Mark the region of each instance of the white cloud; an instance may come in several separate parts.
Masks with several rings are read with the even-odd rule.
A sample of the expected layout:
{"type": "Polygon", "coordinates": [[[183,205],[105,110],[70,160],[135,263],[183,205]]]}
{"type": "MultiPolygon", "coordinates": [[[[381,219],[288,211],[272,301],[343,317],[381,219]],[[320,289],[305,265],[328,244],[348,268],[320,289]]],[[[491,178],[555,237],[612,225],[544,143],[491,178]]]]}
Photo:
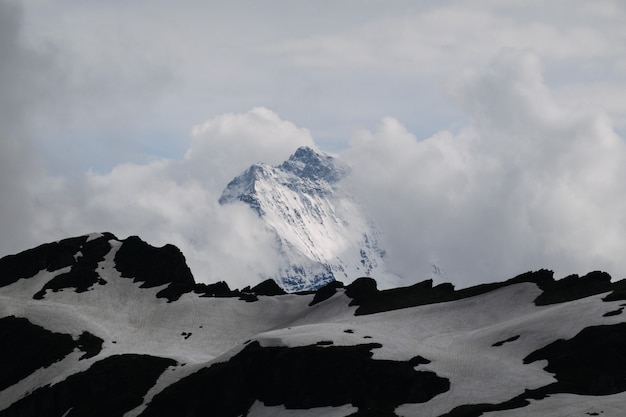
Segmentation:
{"type": "Polygon", "coordinates": [[[376,133],[360,132],[354,136],[351,149],[344,154],[354,167],[353,185],[387,234],[390,256],[401,274],[407,277],[426,273],[432,259],[436,258],[451,280],[464,285],[505,278],[530,269],[545,267],[555,269],[557,274],[582,273],[595,269],[605,269],[621,277],[626,267],[621,255],[626,249],[626,242],[621,235],[626,224],[626,195],[623,183],[626,173],[626,149],[623,141],[613,131],[610,120],[600,113],[574,111],[558,105],[542,79],[537,57],[528,53],[510,50],[504,52],[484,71],[465,78],[451,86],[451,95],[473,123],[457,135],[445,131],[419,142],[395,119],[385,119],[376,133]]]}
{"type": "Polygon", "coordinates": [[[243,204],[224,207],[217,204],[221,192],[228,182],[254,162],[280,163],[299,146],[315,146],[308,131],[281,119],[276,113],[264,108],[256,108],[244,114],[228,114],[216,117],[194,128],[191,146],[183,159],[164,159],[145,164],[120,164],[107,174],[88,172],[81,184],[67,185],[55,195],[48,196],[47,210],[56,213],[57,224],[46,223],[33,225],[43,241],[95,231],[109,231],[122,238],[135,234],[154,245],[175,244],[183,251],[198,282],[228,281],[232,287],[241,287],[259,282],[262,275],[269,276],[277,269],[277,256],[274,236],[267,231],[255,212],[243,204]],[[62,197],[64,193],[70,195],[67,200],[62,197]]]}
{"type": "MultiPolygon", "coordinates": [[[[376,132],[362,130],[354,134],[350,148],[341,154],[354,168],[348,184],[383,230],[391,268],[411,282],[430,277],[431,263],[436,262],[454,283],[461,286],[502,279],[533,269],[554,268],[559,276],[602,268],[620,277],[626,267],[621,255],[626,249],[626,242],[621,234],[626,224],[626,194],[621,180],[626,174],[626,149],[623,141],[614,133],[610,120],[601,112],[563,106],[544,83],[539,57],[527,51],[505,50],[483,71],[465,74],[449,84],[450,97],[472,123],[456,135],[444,130],[421,142],[395,118],[384,118],[376,132]]],[[[270,273],[278,261],[273,240],[254,213],[244,206],[219,206],[216,202],[225,184],[253,162],[279,163],[301,145],[315,146],[308,131],[284,120],[266,108],[255,108],[247,113],[219,115],[193,129],[191,146],[183,159],[119,165],[108,174],[88,174],[74,209],[65,211],[63,226],[68,234],[91,231],[94,225],[121,235],[138,234],[154,244],[174,243],[184,251],[199,281],[212,282],[223,278],[236,287],[255,283],[261,273],[270,273]]]]}
{"type": "Polygon", "coordinates": [[[51,56],[28,47],[24,42],[20,28],[22,16],[19,7],[11,3],[0,2],[0,236],[0,254],[26,249],[38,238],[33,232],[33,225],[41,223],[44,217],[39,215],[42,210],[42,197],[57,188],[57,182],[47,176],[41,165],[43,160],[33,140],[34,133],[31,124],[43,107],[41,102],[50,94],[50,84],[58,74],[51,56]]]}
{"type": "MultiPolygon", "coordinates": [[[[625,34],[614,15],[606,13],[593,13],[594,19],[590,21],[586,3],[572,4],[568,7],[564,3],[549,5],[526,4],[522,5],[482,2],[452,2],[425,10],[408,10],[404,13],[373,20],[361,25],[350,25],[343,30],[328,34],[317,34],[301,38],[289,39],[271,46],[274,53],[287,55],[297,65],[301,67],[367,69],[377,68],[396,73],[447,74],[453,73],[464,67],[482,65],[500,49],[513,47],[532,49],[544,59],[550,62],[573,59],[596,59],[600,57],[620,57],[625,49],[616,39],[624,39],[625,34]]],[[[607,5],[616,8],[617,4],[607,5]]]]}
{"type": "MultiPolygon", "coordinates": [[[[66,87],[54,97],[48,112],[57,115],[62,107],[65,119],[41,124],[37,140],[47,144],[45,158],[52,173],[65,175],[92,168],[104,173],[118,163],[143,161],[161,157],[180,157],[187,145],[187,129],[205,117],[226,112],[240,113],[259,105],[271,108],[289,120],[310,129],[319,144],[332,151],[346,146],[346,139],[354,127],[372,127],[382,115],[392,114],[422,138],[445,127],[466,122],[444,100],[439,87],[443,79],[466,69],[483,67],[500,49],[509,47],[532,50],[544,62],[548,83],[570,88],[575,100],[588,94],[602,98],[601,88],[575,89],[599,81],[611,81],[609,86],[624,86],[624,76],[618,63],[626,54],[626,33],[622,24],[625,8],[621,1],[536,1],[516,2],[472,1],[416,1],[401,0],[329,3],[321,7],[314,1],[269,0],[262,4],[241,0],[224,3],[188,1],[173,8],[169,2],[140,0],[132,2],[20,2],[26,18],[25,33],[33,44],[53,46],[63,67],[66,87]]],[[[623,107],[616,98],[609,108],[611,117],[618,122],[625,119],[623,107]]]]}
{"type": "Polygon", "coordinates": [[[20,2],[0,0],[0,199],[0,230],[4,237],[0,250],[5,253],[77,233],[108,229],[122,236],[138,234],[156,244],[171,242],[181,246],[194,265],[211,275],[226,275],[233,259],[246,258],[236,268],[271,268],[271,256],[256,246],[267,237],[248,214],[223,212],[215,202],[225,183],[253,162],[280,163],[299,145],[323,144],[333,152],[343,147],[352,127],[370,128],[382,115],[389,114],[377,131],[360,130],[345,153],[355,166],[355,184],[388,236],[392,261],[399,272],[416,279],[428,274],[430,261],[436,259],[452,278],[466,282],[500,278],[538,265],[575,273],[597,267],[621,273],[625,208],[619,178],[624,178],[623,141],[612,132],[626,127],[626,107],[623,97],[626,48],[625,9],[622,1],[530,1],[420,2],[397,0],[354,4],[339,2],[320,8],[318,2],[273,0],[261,5],[243,0],[223,4],[191,1],[173,9],[168,2],[20,2]],[[204,117],[231,111],[195,127],[190,140],[187,130],[204,117]],[[447,84],[448,98],[439,88],[449,77],[458,80],[447,84]]]}
{"type": "Polygon", "coordinates": [[[190,148],[186,154],[184,165],[200,173],[209,181],[216,183],[216,192],[221,192],[225,184],[253,163],[262,162],[274,165],[281,163],[299,146],[306,146],[315,147],[313,140],[308,130],[296,126],[292,123],[281,119],[277,114],[265,108],[257,107],[244,114],[227,114],[216,117],[194,127],[192,131],[193,141],[190,148]]]}

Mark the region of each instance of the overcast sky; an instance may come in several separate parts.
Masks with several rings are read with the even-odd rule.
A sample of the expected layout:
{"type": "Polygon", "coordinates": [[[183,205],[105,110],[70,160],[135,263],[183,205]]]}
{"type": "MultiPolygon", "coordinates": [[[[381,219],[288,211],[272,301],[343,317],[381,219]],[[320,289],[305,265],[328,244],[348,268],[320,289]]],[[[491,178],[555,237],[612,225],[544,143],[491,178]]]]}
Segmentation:
{"type": "Polygon", "coordinates": [[[409,284],[429,277],[431,264],[436,263],[457,286],[504,279],[532,269],[555,269],[557,277],[601,269],[620,279],[626,277],[626,5],[623,1],[507,1],[321,0],[146,1],[0,0],[0,255],[13,253],[45,242],[92,231],[110,231],[122,238],[135,234],[156,245],[174,243],[183,250],[198,281],[228,280],[234,287],[257,282],[257,273],[273,269],[272,254],[266,251],[267,233],[250,210],[220,207],[216,200],[229,180],[255,161],[278,164],[302,144],[337,154],[352,166],[353,173],[346,183],[382,231],[390,268],[409,284]]]}

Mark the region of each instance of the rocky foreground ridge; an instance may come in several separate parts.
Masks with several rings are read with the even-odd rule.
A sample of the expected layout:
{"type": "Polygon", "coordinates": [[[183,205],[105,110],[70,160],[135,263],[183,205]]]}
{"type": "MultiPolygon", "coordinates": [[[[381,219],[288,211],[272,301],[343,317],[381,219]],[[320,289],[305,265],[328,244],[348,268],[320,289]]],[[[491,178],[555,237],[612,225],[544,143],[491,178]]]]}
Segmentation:
{"type": "Polygon", "coordinates": [[[120,240],[108,232],[62,240],[0,259],[0,416],[328,416],[493,416],[622,415],[626,392],[626,284],[600,271],[556,280],[549,270],[531,271],[505,281],[456,290],[450,283],[434,286],[430,280],[407,287],[380,291],[372,278],[360,278],[345,286],[336,280],[316,291],[287,294],[271,279],[251,288],[232,290],[224,281],[213,284],[196,283],[180,251],[170,244],[158,249],[135,237],[120,240]]]}

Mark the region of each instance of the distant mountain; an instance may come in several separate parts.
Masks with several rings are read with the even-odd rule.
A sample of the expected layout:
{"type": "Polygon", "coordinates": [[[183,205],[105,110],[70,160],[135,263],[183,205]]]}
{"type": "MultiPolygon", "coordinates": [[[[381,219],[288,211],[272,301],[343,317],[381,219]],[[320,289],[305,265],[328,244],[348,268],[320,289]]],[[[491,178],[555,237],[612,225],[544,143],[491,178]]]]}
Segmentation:
{"type": "Polygon", "coordinates": [[[626,390],[626,281],[613,282],[603,271],[554,280],[551,271],[543,270],[526,273],[503,282],[486,284],[456,291],[450,283],[433,286],[433,281],[381,291],[372,278],[359,278],[347,286],[335,281],[315,292],[287,294],[272,281],[234,291],[226,283],[196,284],[181,252],[170,244],[157,249],[135,236],[121,241],[108,232],[51,242],[0,260],[0,417],[30,416],[91,417],[215,416],[222,417],[358,417],[431,416],[435,417],[596,416],[623,416],[626,390]]]}
{"type": "Polygon", "coordinates": [[[275,279],[287,292],[317,289],[336,279],[341,281],[352,280],[360,276],[375,276],[385,280],[397,281],[397,277],[388,271],[384,263],[385,251],[379,246],[379,233],[373,222],[365,217],[358,202],[341,188],[341,181],[349,172],[348,168],[335,158],[307,147],[300,147],[289,159],[277,167],[261,163],[255,164],[228,184],[219,200],[220,204],[245,203],[264,220],[266,227],[276,236],[276,248],[281,256],[282,264],[273,276],[263,277],[275,279]]]}

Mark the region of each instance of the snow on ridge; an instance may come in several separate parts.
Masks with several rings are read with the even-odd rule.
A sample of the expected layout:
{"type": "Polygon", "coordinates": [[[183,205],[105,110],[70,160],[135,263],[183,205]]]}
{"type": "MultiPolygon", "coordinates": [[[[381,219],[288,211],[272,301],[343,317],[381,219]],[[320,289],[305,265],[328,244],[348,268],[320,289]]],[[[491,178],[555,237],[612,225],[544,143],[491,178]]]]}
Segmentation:
{"type": "MultiPolygon", "coordinates": [[[[84,330],[103,340],[102,352],[87,360],[76,350],[46,369],[42,368],[0,393],[0,412],[32,391],[49,384],[62,383],[70,376],[89,369],[97,361],[119,354],[140,354],[175,360],[179,365],[167,368],[143,398],[143,404],[125,413],[126,417],[139,416],[149,403],[172,384],[214,364],[226,364],[251,346],[269,350],[274,348],[319,350],[350,347],[367,348],[373,361],[410,362],[418,356],[426,360],[414,365],[415,372],[429,372],[451,382],[449,389],[422,403],[404,403],[393,411],[399,416],[431,415],[442,416],[459,406],[482,404],[500,404],[532,390],[539,390],[558,382],[557,373],[545,370],[550,360],[543,358],[527,362],[525,358],[558,340],[569,341],[590,327],[607,327],[624,323],[624,285],[610,284],[602,274],[590,274],[587,278],[563,280],[564,286],[553,286],[563,293],[581,297],[541,304],[539,298],[549,292],[545,272],[527,280],[517,279],[473,296],[430,304],[399,308],[393,301],[385,306],[398,309],[356,316],[358,298],[353,291],[357,286],[340,288],[319,303],[311,303],[319,294],[240,297],[206,297],[189,290],[172,302],[155,296],[168,284],[145,289],[131,277],[123,277],[114,262],[123,242],[105,235],[107,241],[95,242],[104,259],[89,265],[104,280],[81,292],[71,287],[49,292],[39,300],[31,296],[57,276],[69,272],[71,265],[50,272],[45,269],[0,288],[0,317],[15,315],[51,331],[67,334],[76,339],[84,330]],[[581,285],[587,285],[588,295],[581,294],[581,285]],[[616,291],[608,301],[603,300],[609,291],[616,291]]],[[[539,400],[532,400],[528,407],[488,415],[518,416],[525,415],[557,416],[565,410],[569,413],[614,416],[620,415],[624,393],[595,397],[558,393],[539,400]]],[[[273,215],[283,222],[284,233],[298,233],[301,238],[320,239],[333,230],[328,225],[347,221],[341,210],[351,210],[350,199],[339,199],[340,204],[326,206],[328,197],[317,195],[298,195],[288,188],[277,191],[279,199],[288,196],[300,204],[283,208],[287,214],[294,208],[305,210],[304,201],[317,204],[321,226],[309,228],[321,236],[289,229],[282,218],[270,210],[266,220],[270,223],[273,215]]],[[[344,414],[364,411],[355,404],[295,411],[281,405],[267,406],[258,400],[249,411],[250,416],[276,415],[286,417],[344,414]]],[[[71,239],[75,263],[94,256],[83,237],[71,239]]],[[[315,223],[317,217],[307,216],[299,220],[304,224],[315,223]]],[[[319,261],[335,252],[316,252],[319,261]]],[[[587,366],[596,364],[592,351],[587,366]]],[[[275,176],[288,179],[288,174],[278,171],[275,176]]],[[[334,250],[342,243],[339,239],[333,239],[334,250]]],[[[400,289],[381,294],[400,294],[400,289]]],[[[366,220],[350,217],[352,223],[366,220]]],[[[614,327],[607,332],[619,333],[614,327]]],[[[286,217],[296,222],[297,216],[286,217]]],[[[600,341],[612,343],[612,338],[600,341]]]]}
{"type": "MultiPolygon", "coordinates": [[[[162,287],[143,288],[131,278],[123,278],[115,266],[115,255],[123,242],[109,239],[111,249],[95,267],[107,283],[80,294],[69,289],[51,293],[42,300],[15,297],[18,289],[33,292],[25,283],[31,280],[39,286],[60,271],[42,273],[0,289],[0,312],[26,317],[50,330],[76,335],[88,331],[104,340],[102,353],[86,361],[79,361],[77,351],[49,368],[40,371],[1,394],[0,411],[28,391],[54,381],[58,382],[108,356],[127,353],[144,354],[176,360],[180,365],[168,368],[144,397],[144,403],[125,414],[126,417],[139,416],[152,398],[158,396],[166,387],[196,371],[218,363],[226,363],[253,342],[257,342],[260,348],[313,346],[317,349],[346,346],[371,345],[372,360],[407,362],[418,355],[429,361],[415,366],[417,371],[431,372],[450,381],[450,389],[423,403],[402,404],[394,412],[399,416],[431,415],[440,416],[461,405],[481,403],[500,403],[530,390],[546,386],[556,381],[554,375],[545,370],[546,360],[523,363],[523,358],[557,339],[570,339],[586,327],[620,323],[625,320],[620,314],[606,315],[623,304],[624,300],[611,302],[603,301],[605,293],[556,304],[538,305],[534,302],[543,291],[535,281],[509,284],[472,297],[372,314],[356,316],[346,289],[340,287],[333,296],[311,306],[313,295],[259,296],[256,302],[247,302],[236,298],[210,298],[189,291],[172,303],[154,296],[162,287]]],[[[605,410],[605,415],[616,415],[623,394],[591,400],[585,407],[580,396],[558,394],[541,401],[533,401],[529,407],[496,415],[557,415],[558,407],[591,413],[605,410]]],[[[322,407],[305,410],[291,410],[282,405],[268,407],[257,401],[248,412],[250,416],[276,415],[286,417],[326,415],[342,416],[354,412],[356,406],[322,407]]]]}
{"type": "Polygon", "coordinates": [[[87,235],[87,238],[86,243],[91,242],[89,241],[95,240],[104,236],[102,233],[99,233],[95,232],[87,235]]]}

